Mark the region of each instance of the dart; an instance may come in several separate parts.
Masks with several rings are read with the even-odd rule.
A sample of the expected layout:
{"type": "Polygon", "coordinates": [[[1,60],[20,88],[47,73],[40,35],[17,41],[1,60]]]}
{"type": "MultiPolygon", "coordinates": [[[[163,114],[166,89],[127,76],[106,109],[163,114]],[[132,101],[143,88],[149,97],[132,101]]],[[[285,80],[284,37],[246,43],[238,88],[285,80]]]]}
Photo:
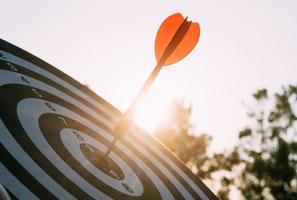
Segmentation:
{"type": "Polygon", "coordinates": [[[118,140],[123,137],[129,128],[133,120],[136,111],[140,103],[163,67],[168,65],[173,64],[179,61],[189,54],[196,45],[199,39],[200,35],[200,28],[199,24],[191,21],[188,21],[188,17],[184,18],[180,13],[175,13],[164,20],[158,30],[155,40],[155,55],[157,63],[155,67],[130,105],[126,111],[115,124],[113,131],[114,137],[107,150],[103,157],[106,158],[109,154],[118,140]]]}
{"type": "MultiPolygon", "coordinates": [[[[218,200],[215,194],[184,164],[170,151],[149,134],[133,134],[133,141],[127,141],[122,145],[116,140],[127,138],[122,138],[132,125],[134,113],[138,108],[141,100],[162,68],[181,59],[195,46],[199,37],[199,26],[192,28],[191,24],[179,14],[173,16],[163,23],[157,35],[155,47],[157,65],[128,109],[121,115],[117,114],[113,105],[73,78],[45,61],[10,43],[0,39],[0,165],[0,197],[12,199],[98,199],[102,200],[117,199],[189,199],[218,200]],[[116,138],[106,145],[106,135],[110,123],[102,114],[105,113],[118,121],[113,123],[115,128],[116,138]],[[117,144],[108,157],[104,157],[108,148],[112,143],[117,144]],[[184,44],[183,50],[178,49],[184,44]]],[[[141,133],[145,132],[137,129],[141,133]]]]}

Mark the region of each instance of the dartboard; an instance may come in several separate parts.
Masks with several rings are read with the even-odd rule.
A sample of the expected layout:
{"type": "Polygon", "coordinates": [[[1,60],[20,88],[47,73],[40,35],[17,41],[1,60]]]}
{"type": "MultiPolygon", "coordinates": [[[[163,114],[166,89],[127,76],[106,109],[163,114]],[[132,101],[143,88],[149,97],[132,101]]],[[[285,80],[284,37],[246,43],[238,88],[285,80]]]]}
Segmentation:
{"type": "Polygon", "coordinates": [[[151,136],[133,124],[125,136],[119,140],[106,159],[101,159],[113,139],[114,122],[122,115],[117,109],[83,85],[47,63],[17,47],[0,39],[0,183],[13,199],[84,199],[204,199],[216,199],[212,192],[183,164],[167,149],[151,136]]]}

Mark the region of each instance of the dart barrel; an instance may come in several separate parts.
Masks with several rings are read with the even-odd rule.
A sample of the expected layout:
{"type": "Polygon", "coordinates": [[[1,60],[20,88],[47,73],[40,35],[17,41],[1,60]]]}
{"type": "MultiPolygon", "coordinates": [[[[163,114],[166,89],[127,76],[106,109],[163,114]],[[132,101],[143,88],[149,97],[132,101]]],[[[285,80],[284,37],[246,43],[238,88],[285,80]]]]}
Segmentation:
{"type": "Polygon", "coordinates": [[[162,145],[151,136],[133,124],[123,138],[119,139],[106,159],[101,159],[114,137],[113,132],[114,124],[122,115],[117,109],[89,89],[56,68],[23,50],[0,39],[0,183],[4,191],[13,199],[83,199],[173,199],[217,199],[213,193],[182,163],[162,145]]]}

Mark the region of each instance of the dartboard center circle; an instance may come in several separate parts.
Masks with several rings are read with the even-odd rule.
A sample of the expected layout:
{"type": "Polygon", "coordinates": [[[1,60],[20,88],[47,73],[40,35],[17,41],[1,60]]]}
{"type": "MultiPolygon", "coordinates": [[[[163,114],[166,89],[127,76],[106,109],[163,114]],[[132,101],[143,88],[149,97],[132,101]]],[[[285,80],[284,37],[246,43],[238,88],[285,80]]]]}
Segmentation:
{"type": "Polygon", "coordinates": [[[107,175],[115,179],[119,180],[123,180],[125,176],[123,172],[120,168],[113,160],[108,157],[103,157],[104,155],[104,153],[98,149],[91,145],[86,143],[82,143],[81,145],[80,143],[80,148],[85,157],[97,168],[107,175]]]}

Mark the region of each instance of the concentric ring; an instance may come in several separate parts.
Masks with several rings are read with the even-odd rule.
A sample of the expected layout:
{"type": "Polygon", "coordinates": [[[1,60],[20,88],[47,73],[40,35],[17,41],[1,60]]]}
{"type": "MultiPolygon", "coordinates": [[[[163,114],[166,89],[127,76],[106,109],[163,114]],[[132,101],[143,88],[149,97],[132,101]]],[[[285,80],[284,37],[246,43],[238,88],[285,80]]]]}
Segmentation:
{"type": "Polygon", "coordinates": [[[98,155],[106,151],[106,147],[113,138],[112,133],[113,123],[120,113],[103,100],[91,94],[73,80],[57,70],[35,58],[27,60],[6,51],[1,51],[0,66],[0,151],[5,157],[0,159],[0,177],[8,177],[10,181],[0,181],[16,198],[23,199],[22,192],[33,198],[70,199],[195,199],[208,199],[212,194],[198,179],[194,178],[193,174],[163,147],[141,130],[133,126],[130,131],[116,146],[110,155],[110,169],[102,168],[98,155]],[[38,61],[38,65],[31,63],[34,59],[38,61]]]}

